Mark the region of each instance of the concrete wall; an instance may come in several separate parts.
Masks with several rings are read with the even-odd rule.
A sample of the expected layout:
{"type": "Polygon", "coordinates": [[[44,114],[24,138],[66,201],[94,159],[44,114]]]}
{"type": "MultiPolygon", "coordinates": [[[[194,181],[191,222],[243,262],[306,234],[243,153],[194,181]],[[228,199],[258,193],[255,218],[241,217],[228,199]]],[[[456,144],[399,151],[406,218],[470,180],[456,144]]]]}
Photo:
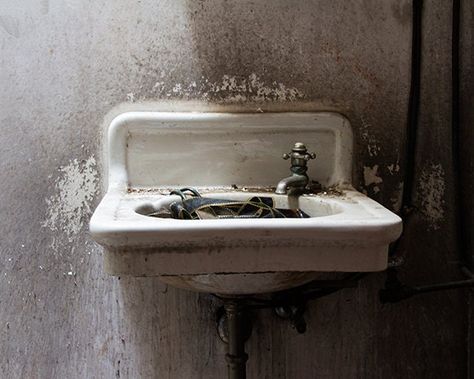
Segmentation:
{"type": "MultiPolygon", "coordinates": [[[[355,184],[391,209],[399,205],[410,70],[411,0],[312,0],[304,1],[272,0],[154,0],[128,1],[26,0],[18,4],[0,0],[0,174],[0,378],[224,378],[226,349],[215,336],[214,312],[219,305],[212,297],[169,288],[153,279],[107,277],[102,271],[101,251],[87,235],[88,219],[101,197],[102,185],[100,143],[105,115],[127,109],[156,109],[155,101],[170,109],[251,111],[292,110],[336,110],[350,118],[356,137],[355,184]]],[[[250,378],[465,378],[469,375],[469,309],[467,292],[436,293],[384,308],[377,301],[377,291],[383,284],[384,274],[375,274],[360,282],[358,288],[345,290],[312,303],[307,313],[308,332],[301,336],[269,311],[257,312],[254,332],[248,344],[250,378]]],[[[455,247],[449,141],[450,105],[450,32],[451,12],[449,2],[430,0],[425,1],[425,26],[421,125],[417,163],[417,211],[409,227],[403,249],[407,261],[402,277],[410,283],[420,283],[459,278],[458,257],[455,247]]],[[[463,30],[464,107],[472,110],[472,34],[467,27],[463,30]]],[[[465,1],[464,22],[472,25],[474,8],[465,1]]],[[[465,148],[466,162],[473,162],[472,148],[465,148]]],[[[465,111],[463,118],[472,121],[472,111],[465,111]]],[[[474,136],[467,131],[466,142],[474,136]]],[[[474,189],[474,180],[465,183],[474,189]]]]}

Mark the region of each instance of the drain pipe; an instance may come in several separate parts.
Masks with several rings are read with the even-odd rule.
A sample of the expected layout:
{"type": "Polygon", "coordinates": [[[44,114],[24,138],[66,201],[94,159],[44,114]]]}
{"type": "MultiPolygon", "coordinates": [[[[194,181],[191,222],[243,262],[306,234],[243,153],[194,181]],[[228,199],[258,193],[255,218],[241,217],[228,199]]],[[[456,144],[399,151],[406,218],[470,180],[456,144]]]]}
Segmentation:
{"type": "Polygon", "coordinates": [[[234,299],[225,299],[224,306],[227,322],[227,340],[228,338],[226,359],[228,368],[228,379],[246,379],[246,363],[248,359],[248,356],[245,351],[245,342],[246,338],[245,333],[246,327],[245,323],[247,318],[245,317],[246,307],[245,300],[236,298],[234,299]]]}
{"type": "Polygon", "coordinates": [[[329,295],[344,288],[355,288],[359,280],[363,278],[366,274],[355,273],[346,275],[343,279],[337,280],[313,281],[307,284],[291,289],[260,296],[223,297],[216,294],[212,295],[223,303],[223,307],[219,308],[216,315],[217,331],[220,339],[227,344],[227,352],[226,357],[228,372],[228,379],[246,379],[246,363],[249,355],[245,352],[245,343],[251,334],[252,328],[251,311],[272,308],[277,316],[289,322],[298,333],[303,334],[306,330],[306,323],[304,317],[307,302],[329,295]]]}

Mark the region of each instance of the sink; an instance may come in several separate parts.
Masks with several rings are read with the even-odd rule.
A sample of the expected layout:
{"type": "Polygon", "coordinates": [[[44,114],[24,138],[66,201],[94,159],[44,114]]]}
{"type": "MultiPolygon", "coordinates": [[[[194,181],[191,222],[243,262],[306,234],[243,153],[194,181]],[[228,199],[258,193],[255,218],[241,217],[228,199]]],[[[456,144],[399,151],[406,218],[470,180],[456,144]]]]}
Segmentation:
{"type": "Polygon", "coordinates": [[[116,117],[108,128],[106,146],[107,191],[91,218],[90,229],[93,238],[104,247],[105,270],[112,275],[157,276],[163,281],[175,286],[192,290],[225,294],[245,294],[271,292],[301,285],[327,272],[359,272],[386,270],[388,247],[401,233],[401,221],[399,217],[352,187],[352,132],[348,120],[336,113],[286,113],[248,114],[153,112],[129,112],[116,117]],[[276,208],[284,210],[301,210],[305,218],[238,218],[185,220],[166,217],[162,211],[181,198],[169,192],[182,187],[195,187],[204,197],[234,201],[246,201],[255,197],[271,198],[276,208]],[[303,195],[274,194],[276,183],[289,174],[288,163],[280,158],[296,141],[304,141],[318,156],[309,163],[308,175],[314,188],[303,195]]]}

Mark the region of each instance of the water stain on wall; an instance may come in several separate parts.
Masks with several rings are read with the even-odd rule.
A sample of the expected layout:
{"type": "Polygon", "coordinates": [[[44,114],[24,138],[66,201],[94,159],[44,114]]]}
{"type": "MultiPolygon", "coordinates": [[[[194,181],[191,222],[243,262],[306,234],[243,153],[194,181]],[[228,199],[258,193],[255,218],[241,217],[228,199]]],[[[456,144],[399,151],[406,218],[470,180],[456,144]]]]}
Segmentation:
{"type": "Polygon", "coordinates": [[[7,33],[12,36],[16,38],[19,38],[20,34],[19,29],[19,21],[15,17],[8,15],[0,15],[0,29],[2,29],[7,33]]]}
{"type": "Polygon", "coordinates": [[[398,1],[400,2],[393,3],[391,7],[393,16],[399,21],[401,25],[408,25],[411,21],[411,5],[409,1],[398,1]]]}

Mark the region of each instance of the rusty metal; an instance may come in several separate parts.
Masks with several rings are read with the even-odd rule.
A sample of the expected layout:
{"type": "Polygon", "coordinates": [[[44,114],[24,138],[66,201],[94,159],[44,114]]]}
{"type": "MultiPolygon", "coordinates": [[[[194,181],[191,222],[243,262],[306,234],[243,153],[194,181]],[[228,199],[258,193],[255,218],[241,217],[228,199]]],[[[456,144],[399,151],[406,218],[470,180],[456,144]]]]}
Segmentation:
{"type": "Polygon", "coordinates": [[[237,299],[227,299],[224,303],[224,308],[226,313],[227,321],[228,339],[226,359],[228,368],[228,379],[246,379],[246,363],[248,359],[248,356],[245,351],[245,328],[246,316],[245,318],[246,307],[245,300],[236,298],[237,299]]]}

